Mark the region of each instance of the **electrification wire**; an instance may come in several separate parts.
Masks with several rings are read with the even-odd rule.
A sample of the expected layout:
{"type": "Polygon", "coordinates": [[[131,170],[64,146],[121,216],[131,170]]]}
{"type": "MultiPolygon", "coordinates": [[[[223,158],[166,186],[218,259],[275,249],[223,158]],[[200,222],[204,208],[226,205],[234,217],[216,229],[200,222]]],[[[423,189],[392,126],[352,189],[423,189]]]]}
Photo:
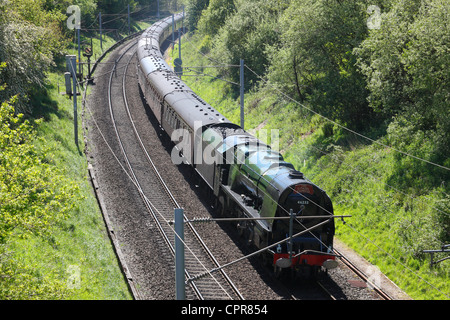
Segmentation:
{"type": "Polygon", "coordinates": [[[357,233],[362,237],[372,244],[379,250],[383,252],[388,256],[401,265],[407,270],[411,272],[421,280],[427,284],[441,293],[448,298],[450,298],[450,296],[447,294],[443,292],[425,279],[416,272],[403,263],[388,252],[379,246],[372,240],[361,233],[355,228],[346,222],[345,225],[351,229],[353,231],[357,233]]]}
{"type": "MultiPolygon", "coordinates": [[[[417,199],[410,195],[405,193],[404,192],[393,187],[382,181],[381,181],[372,175],[369,175],[375,183],[382,183],[398,192],[403,194],[413,199],[413,200],[417,200],[417,199]]],[[[335,156],[331,158],[335,161],[339,161],[343,167],[344,165],[348,168],[362,172],[358,169],[354,167],[349,164],[344,164],[344,160],[337,159],[335,156]]],[[[398,213],[399,212],[395,212],[386,205],[388,204],[382,204],[383,208],[391,212],[392,214],[397,215],[398,213]]],[[[329,155],[329,154],[320,149],[315,147],[316,146],[310,146],[313,148],[317,150],[325,155],[329,155]]],[[[435,236],[432,238],[442,245],[443,244],[445,244],[435,236]]],[[[439,208],[433,207],[432,208],[442,212],[444,214],[449,215],[447,212],[443,212],[439,208]]],[[[414,221],[411,221],[409,225],[402,228],[407,228],[412,225],[413,225],[414,221]]],[[[389,234],[393,234],[397,231],[392,228],[389,234]]],[[[386,223],[388,218],[387,215],[384,219],[385,224],[386,223]]],[[[402,216],[403,220],[407,220],[404,216],[403,218],[402,216]]]]}
{"type": "MultiPolygon", "coordinates": [[[[279,89],[275,88],[275,90],[290,100],[295,102],[313,113],[318,115],[347,130],[371,141],[381,145],[387,148],[390,148],[401,153],[432,164],[442,167],[442,166],[433,163],[423,159],[414,156],[386,145],[378,142],[370,138],[366,137],[347,128],[331,120],[304,106],[292,98],[283,93],[279,89]]],[[[423,278],[415,272],[389,253],[384,250],[378,246],[377,247],[408,270],[412,272],[421,279],[429,285],[443,294],[448,297],[450,297],[441,291],[423,278]]],[[[246,67],[263,81],[267,83],[264,79],[251,69],[247,65],[246,67]]],[[[363,235],[354,228],[351,229],[362,236],[363,235]]],[[[368,241],[372,242],[375,245],[373,241],[368,238],[364,236],[368,241]]],[[[449,168],[443,167],[445,170],[449,168]]]]}
{"type": "MultiPolygon", "coordinates": [[[[146,201],[148,201],[155,210],[163,219],[167,224],[168,222],[157,209],[145,195],[145,194],[142,195],[145,197],[146,201]]],[[[138,187],[136,183],[132,181],[141,193],[142,193],[142,190],[138,187]]],[[[280,243],[286,241],[286,239],[284,239],[280,241],[280,243]]],[[[133,179],[128,175],[130,174],[126,173],[130,180],[131,179],[133,179]]],[[[286,210],[280,206],[280,207],[288,213],[287,210],[286,210]]],[[[189,251],[193,254],[192,250],[191,250],[188,248],[189,251]]],[[[208,271],[204,265],[201,265],[205,268],[204,269],[208,271]]],[[[95,121],[96,127],[100,130],[96,123],[95,121]]],[[[107,146],[110,148],[111,152],[113,152],[109,145],[107,146]]],[[[121,164],[121,166],[124,171],[125,169],[121,164]]],[[[319,204],[315,204],[318,206],[322,208],[323,209],[319,204]]],[[[116,159],[117,160],[118,160],[117,156],[114,155],[116,159]]],[[[301,224],[296,218],[295,220],[299,223],[301,224]]],[[[103,137],[104,137],[102,133],[102,138],[106,141],[103,137]]],[[[195,258],[201,263],[197,257],[195,258]]],[[[328,211],[331,215],[332,213],[328,211]]],[[[91,116],[93,116],[92,114],[91,112],[91,116]]],[[[213,279],[215,279],[212,275],[213,279]]],[[[316,238],[320,241],[317,237],[316,238]]],[[[263,249],[266,250],[267,248],[263,249]]],[[[311,202],[315,203],[312,201],[311,201],[311,202]]],[[[277,205],[279,205],[278,202],[277,205]]],[[[322,244],[326,245],[323,243],[322,243],[322,244]]]]}
{"type": "MultiPolygon", "coordinates": [[[[415,199],[414,197],[384,182],[385,185],[394,190],[400,193],[413,199],[415,199]]],[[[375,140],[368,138],[342,126],[341,127],[364,138],[366,138],[373,142],[377,142],[375,140]]],[[[250,70],[252,72],[263,81],[268,84],[268,81],[266,81],[259,75],[251,69],[246,65],[246,68],[250,70]]],[[[448,216],[450,214],[436,207],[432,208],[448,216]]],[[[319,149],[314,146],[311,146],[320,152],[327,154],[327,153],[319,149]]],[[[281,93],[286,97],[287,95],[281,92],[279,89],[276,88],[274,89],[281,93]]],[[[293,98],[287,97],[292,101],[294,101],[303,106],[303,105],[299,103],[295,100],[293,98]]],[[[319,114],[306,107],[305,107],[307,110],[319,115],[319,114]]],[[[334,124],[338,124],[337,123],[327,118],[322,116],[324,118],[328,120],[333,122],[334,124]]],[[[391,147],[384,144],[380,144],[383,146],[389,148],[391,148],[391,147]]],[[[395,150],[403,153],[404,152],[392,148],[393,149],[395,150]]],[[[428,160],[420,159],[418,160],[422,160],[426,161],[428,160]]],[[[354,166],[350,168],[354,169],[354,166]]],[[[406,154],[407,155],[411,156],[412,155],[406,154]]],[[[372,176],[375,180],[376,178],[372,176]]]]}
{"type": "MultiPolygon", "coordinates": [[[[87,108],[91,116],[94,121],[94,123],[108,148],[119,165],[130,180],[136,187],[140,192],[144,192],[140,188],[128,173],[126,169],[125,169],[107,141],[94,116],[89,106],[87,108]]],[[[203,266],[205,270],[211,273],[234,263],[250,257],[260,252],[253,253],[244,257],[242,257],[234,261],[230,262],[225,265],[221,266],[221,267],[210,270],[203,266]]],[[[165,218],[147,197],[143,193],[143,195],[155,210],[167,224],[171,223],[167,220],[165,218]]],[[[189,251],[195,256],[195,255],[186,243],[184,244],[189,251]]],[[[284,238],[280,243],[287,241],[284,238]]],[[[264,248],[264,252],[268,248],[264,248]]],[[[202,262],[198,259],[199,263],[202,262]]],[[[425,279],[424,281],[428,283],[425,279]]],[[[353,230],[357,232],[356,230],[352,229],[353,230]]],[[[259,250],[262,252],[263,250],[259,250]]],[[[439,291],[441,290],[436,289],[439,291]]]]}
{"type": "MultiPolygon", "coordinates": [[[[381,143],[363,135],[356,132],[341,125],[332,120],[325,117],[301,104],[292,98],[283,93],[279,89],[275,88],[276,92],[277,91],[290,100],[300,105],[307,110],[335,124],[344,129],[368,140],[372,142],[383,146],[384,147],[394,150],[403,154],[428,163],[442,168],[448,170],[450,170],[449,168],[440,165],[424,159],[415,156],[381,143]]],[[[269,82],[265,80],[254,71],[246,65],[247,70],[248,69],[264,82],[267,83],[269,82]]],[[[434,288],[441,292],[438,288],[436,288],[431,284],[427,280],[423,280],[428,284],[434,288]]],[[[210,60],[214,61],[201,52],[202,51],[196,50],[210,60]]],[[[421,277],[409,268],[405,267],[410,271],[414,273],[419,277],[421,277]]],[[[397,261],[399,260],[394,257],[386,252],[385,252],[397,261]]],[[[442,212],[443,211],[437,208],[436,209],[442,212]]],[[[190,42],[187,43],[191,44],[190,42]]],[[[394,187],[389,186],[392,188],[394,187]]],[[[443,213],[447,214],[446,212],[443,213]]]]}
{"type": "MultiPolygon", "coordinates": [[[[380,144],[385,147],[390,148],[394,150],[409,156],[411,156],[419,160],[421,160],[435,165],[437,165],[424,159],[419,158],[409,154],[386,145],[378,142],[370,138],[366,137],[343,126],[321,115],[306,107],[289,97],[287,97],[291,100],[295,102],[310,111],[328,120],[342,128],[351,132],[357,135],[370,140],[371,141],[375,143],[380,144]]],[[[248,69],[261,79],[261,80],[266,81],[263,79],[247,66],[245,67],[248,69]]],[[[438,165],[437,166],[443,167],[443,168],[448,170],[448,168],[438,165]]],[[[282,93],[281,94],[286,97],[286,95],[282,93]]],[[[204,53],[199,52],[205,56],[204,53]]],[[[278,89],[275,90],[279,91],[278,89]]],[[[426,281],[425,281],[425,282],[429,283],[426,281]]]]}
{"type": "Polygon", "coordinates": [[[288,95],[283,92],[275,86],[271,84],[261,76],[256,73],[256,72],[246,65],[244,66],[262,81],[267,84],[287,99],[295,103],[305,109],[324,119],[345,130],[367,140],[371,142],[400,153],[407,156],[411,157],[417,160],[422,161],[440,168],[450,171],[450,168],[413,155],[383,143],[366,136],[344,126],[332,120],[309,108],[288,95]]]}
{"type": "MultiPolygon", "coordinates": [[[[113,156],[123,171],[131,182],[136,187],[139,192],[155,211],[170,228],[174,233],[175,236],[178,237],[185,247],[192,255],[203,268],[205,272],[209,272],[209,270],[200,260],[193,251],[184,240],[179,237],[171,226],[171,224],[158,209],[148,198],[144,193],[140,186],[138,184],[130,175],[119,159],[110,145],[107,141],[94,116],[89,106],[87,108],[93,120],[95,125],[99,132],[103,140],[107,146],[113,156]]],[[[216,278],[211,274],[210,275],[211,277],[227,295],[229,295],[227,291],[223,288],[216,278]]],[[[81,82],[80,84],[76,78],[77,83],[77,87],[81,90],[81,82]]],[[[83,102],[84,106],[87,105],[83,102]]],[[[113,71],[109,72],[112,73],[113,71]]]]}
{"type": "MultiPolygon", "coordinates": [[[[290,215],[290,212],[279,204],[278,202],[274,200],[264,191],[260,190],[262,194],[263,192],[267,197],[267,199],[269,199],[277,206],[288,215],[290,215]]],[[[312,200],[308,199],[310,202],[331,216],[333,213],[328,210],[320,205],[320,204],[316,203],[312,200]]],[[[311,234],[321,243],[327,248],[326,244],[321,241],[317,236],[312,233],[311,234]]],[[[306,228],[296,217],[295,221],[301,225],[305,230],[306,228]]],[[[264,177],[258,173],[254,172],[255,174],[259,176],[263,179],[265,180],[265,177],[264,177]]],[[[233,160],[237,160],[239,163],[239,160],[236,155],[234,155],[235,159],[233,160]]],[[[209,57],[205,55],[205,57],[212,61],[215,59],[209,59],[209,57]]],[[[235,83],[231,82],[230,83],[237,85],[239,85],[235,83]]],[[[219,79],[227,82],[229,82],[223,79],[219,79]]],[[[249,166],[248,168],[253,171],[249,166]]],[[[241,162],[241,164],[246,164],[242,162],[241,162]]],[[[202,52],[196,51],[200,53],[202,52]]]]}
{"type": "MultiPolygon", "coordinates": [[[[239,84],[230,81],[212,76],[208,74],[203,74],[209,76],[210,76],[217,79],[237,85],[239,84]]],[[[246,65],[246,68],[250,70],[252,72],[262,80],[265,81],[264,79],[246,65]]],[[[388,186],[393,189],[398,191],[406,195],[407,194],[393,187],[386,184],[388,186]]],[[[212,59],[211,59],[200,51],[199,51],[197,47],[197,52],[204,55],[207,58],[211,60],[214,60],[212,59]]],[[[438,208],[435,208],[435,209],[444,213],[445,214],[449,214],[445,212],[444,212],[438,208]]],[[[228,65],[231,67],[237,67],[237,65],[228,65]]],[[[371,141],[375,141],[371,139],[362,135],[360,136],[370,139],[371,141]]],[[[190,70],[190,69],[191,68],[187,67],[186,68],[190,70]]],[[[192,70],[191,71],[197,72],[198,71],[192,70]]],[[[187,43],[191,44],[190,41],[187,43]]],[[[328,118],[324,117],[325,118],[329,120],[328,118]]],[[[348,128],[342,127],[346,129],[348,128]]],[[[318,150],[322,152],[322,151],[318,149],[318,150]]],[[[309,108],[306,109],[309,110],[309,108]]],[[[215,66],[210,66],[213,67],[215,66]]]]}
{"type": "Polygon", "coordinates": [[[201,75],[206,76],[219,80],[229,83],[234,85],[239,86],[239,84],[232,81],[217,77],[200,71],[194,70],[189,67],[184,67],[187,71],[198,73],[195,75],[187,75],[183,74],[183,76],[196,76],[201,75]]]}

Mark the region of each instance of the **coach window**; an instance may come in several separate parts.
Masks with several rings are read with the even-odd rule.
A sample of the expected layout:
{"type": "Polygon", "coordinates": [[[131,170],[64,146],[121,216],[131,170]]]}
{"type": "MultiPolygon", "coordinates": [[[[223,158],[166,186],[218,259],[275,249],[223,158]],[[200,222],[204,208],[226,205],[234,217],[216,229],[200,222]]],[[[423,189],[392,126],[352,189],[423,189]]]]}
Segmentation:
{"type": "Polygon", "coordinates": [[[168,109],[168,114],[169,112],[168,117],[169,117],[168,121],[171,127],[173,127],[173,117],[172,110],[170,109],[168,109]]]}
{"type": "Polygon", "coordinates": [[[175,128],[176,118],[175,113],[172,109],[171,112],[171,125],[174,129],[175,128]]]}

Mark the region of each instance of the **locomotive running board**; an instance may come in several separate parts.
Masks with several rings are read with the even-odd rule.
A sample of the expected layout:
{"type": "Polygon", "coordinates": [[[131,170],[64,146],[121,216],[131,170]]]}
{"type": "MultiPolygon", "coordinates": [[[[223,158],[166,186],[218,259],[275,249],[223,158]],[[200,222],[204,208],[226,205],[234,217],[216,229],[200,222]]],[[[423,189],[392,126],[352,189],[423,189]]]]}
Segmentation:
{"type": "MultiPolygon", "coordinates": [[[[252,207],[245,204],[241,196],[237,193],[231,190],[230,186],[225,186],[223,185],[221,186],[225,193],[229,195],[232,200],[239,205],[239,206],[244,212],[248,217],[259,218],[261,217],[258,211],[252,207]]],[[[256,220],[257,224],[263,229],[267,232],[271,232],[271,228],[268,225],[268,224],[267,220],[256,220]]]]}

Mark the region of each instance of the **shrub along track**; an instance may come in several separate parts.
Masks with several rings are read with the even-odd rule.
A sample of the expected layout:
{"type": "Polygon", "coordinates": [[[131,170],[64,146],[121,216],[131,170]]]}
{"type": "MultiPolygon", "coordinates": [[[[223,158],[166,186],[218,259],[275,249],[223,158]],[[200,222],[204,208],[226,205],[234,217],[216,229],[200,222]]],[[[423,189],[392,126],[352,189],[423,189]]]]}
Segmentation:
{"type": "MultiPolygon", "coordinates": [[[[114,63],[126,49],[127,40],[114,50],[103,64],[98,64],[91,93],[86,101],[85,123],[87,132],[87,156],[93,167],[91,171],[95,181],[95,186],[112,235],[121,261],[135,297],[141,299],[175,299],[175,292],[173,258],[160,238],[156,225],[149,215],[139,192],[124,170],[125,165],[112,123],[107,97],[108,91],[108,80],[114,67],[114,63]]],[[[170,156],[172,145],[160,131],[157,123],[150,110],[141,97],[135,72],[136,60],[130,65],[126,83],[127,96],[129,100],[130,110],[135,125],[160,174],[171,190],[179,204],[183,207],[188,218],[209,217],[215,215],[210,200],[206,196],[200,182],[194,185],[192,170],[187,166],[177,166],[172,163],[170,156]]],[[[292,293],[285,285],[274,279],[269,270],[262,266],[256,256],[227,267],[226,271],[246,299],[278,300],[292,298],[292,293]]],[[[195,227],[221,264],[236,260],[252,251],[239,241],[234,228],[228,224],[207,223],[195,227]]],[[[374,294],[370,288],[349,285],[353,275],[342,267],[330,272],[325,280],[327,288],[338,292],[337,299],[375,299],[374,294]]],[[[142,153],[136,140],[130,139],[123,142],[129,147],[136,148],[136,155],[142,153]]],[[[304,287],[304,294],[295,296],[308,298],[308,286],[296,281],[294,285],[304,287]]],[[[141,166],[140,170],[147,170],[148,164],[145,158],[135,160],[141,166]]],[[[117,70],[125,66],[118,64],[117,70]]],[[[112,100],[121,98],[113,96],[112,100]]]]}
{"type": "MultiPolygon", "coordinates": [[[[141,299],[175,299],[175,293],[173,259],[165,244],[161,241],[155,224],[148,214],[141,197],[135,186],[123,169],[126,165],[112,125],[107,96],[108,90],[108,79],[114,67],[114,62],[125,50],[126,44],[113,51],[106,62],[97,66],[95,83],[85,105],[93,114],[86,113],[88,156],[93,168],[97,191],[102,201],[102,206],[109,218],[110,227],[113,231],[126,265],[127,276],[138,289],[141,299]],[[120,159],[120,165],[116,158],[120,159]]],[[[134,123],[162,176],[173,189],[173,193],[177,196],[177,200],[189,217],[210,216],[206,206],[199,201],[195,192],[186,181],[182,172],[171,162],[170,155],[159,138],[157,126],[150,125],[152,120],[141,98],[135,75],[136,60],[130,64],[127,80],[127,95],[134,123]]],[[[267,292],[266,299],[280,299],[279,295],[273,292],[248,261],[236,265],[234,273],[239,275],[239,289],[248,287],[246,299],[258,298],[258,289],[255,293],[255,281],[267,292]]],[[[220,227],[209,224],[200,228],[209,231],[201,236],[214,241],[212,250],[219,259],[220,264],[242,257],[242,252],[230,241],[217,241],[218,238],[227,239],[226,235],[220,227]]],[[[126,151],[138,157],[142,152],[136,140],[130,136],[123,141],[128,149],[135,148],[136,152],[126,151]]],[[[147,160],[143,157],[132,160],[140,171],[150,170],[147,160]]],[[[123,98],[115,95],[114,89],[112,102],[123,98]]],[[[117,70],[123,67],[119,62],[117,70]]],[[[123,116],[115,116],[124,120],[123,116]]],[[[129,131],[133,132],[130,124],[129,131]]],[[[124,125],[119,124],[119,129],[124,125]]]]}

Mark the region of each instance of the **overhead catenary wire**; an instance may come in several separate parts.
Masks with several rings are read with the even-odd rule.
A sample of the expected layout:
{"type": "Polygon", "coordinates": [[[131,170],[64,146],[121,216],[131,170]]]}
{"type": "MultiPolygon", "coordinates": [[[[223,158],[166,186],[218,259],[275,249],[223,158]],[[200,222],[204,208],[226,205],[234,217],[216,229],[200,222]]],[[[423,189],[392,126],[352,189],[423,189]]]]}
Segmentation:
{"type": "MultiPolygon", "coordinates": [[[[219,78],[213,76],[215,78],[220,80],[224,80],[219,78]]],[[[320,207],[318,204],[314,204],[316,205],[320,207]]],[[[249,67],[247,66],[246,66],[247,68],[249,67]]],[[[189,69],[189,67],[186,68],[189,69]]],[[[285,209],[286,213],[287,213],[287,212],[285,209]]],[[[215,66],[210,66],[213,67],[215,66]]],[[[323,209],[325,208],[320,208],[323,209]]],[[[232,64],[231,66],[233,66],[232,64]]],[[[253,71],[252,69],[251,71],[253,71]]],[[[201,53],[201,52],[200,51],[200,53],[201,53]]],[[[200,68],[200,67],[199,66],[199,68],[200,68]]],[[[255,72],[255,74],[256,74],[256,73],[255,72]]],[[[261,78],[261,77],[260,76],[260,78],[261,78]]],[[[234,84],[234,83],[233,82],[233,84],[234,84]]],[[[439,210],[439,209],[438,208],[438,210],[439,210]]]]}
{"type": "Polygon", "coordinates": [[[232,81],[217,77],[200,71],[194,70],[193,70],[189,67],[183,67],[187,69],[186,70],[197,73],[196,75],[189,75],[183,74],[183,76],[196,76],[201,75],[206,76],[219,80],[229,83],[234,85],[239,86],[239,84],[232,81]]]}
{"type": "MultiPolygon", "coordinates": [[[[384,182],[385,185],[413,199],[415,198],[411,196],[402,191],[397,188],[391,186],[384,182]]],[[[263,78],[251,69],[246,65],[246,68],[253,72],[256,75],[263,81],[265,81],[267,84],[268,82],[263,79],[263,78]]],[[[438,208],[434,207],[433,208],[447,215],[449,215],[449,213],[443,211],[438,208]]],[[[326,154],[325,152],[319,149],[314,146],[311,146],[319,151],[326,154]]],[[[365,138],[366,138],[370,139],[373,143],[374,140],[369,138],[359,134],[357,134],[365,138]]],[[[384,144],[381,144],[385,147],[387,147],[391,148],[391,147],[384,144]]],[[[201,51],[197,51],[200,53],[204,55],[205,56],[201,51]]],[[[231,67],[236,66],[234,65],[228,65],[231,67]]],[[[354,133],[357,133],[349,129],[347,130],[349,130],[354,133]]],[[[428,161],[423,159],[422,159],[418,158],[421,160],[428,161]]],[[[348,128],[346,128],[342,126],[345,130],[346,129],[348,128]]],[[[219,78],[218,78],[220,80],[224,80],[219,78]]],[[[328,121],[329,119],[325,117],[328,121]]],[[[216,66],[212,66],[210,67],[214,67],[216,66]]],[[[196,68],[200,68],[202,67],[198,67],[196,68]]],[[[278,88],[277,91],[279,91],[278,88]]],[[[308,110],[310,109],[308,108],[307,108],[308,110]]],[[[234,84],[236,83],[231,83],[234,84]]],[[[409,155],[411,154],[406,154],[409,155]]]]}
{"type": "MultiPolygon", "coordinates": [[[[366,176],[369,176],[374,180],[385,185],[387,187],[403,195],[404,196],[411,198],[413,200],[418,200],[415,197],[391,185],[386,182],[381,180],[375,176],[369,173],[368,175],[366,172],[366,176]]],[[[450,217],[450,213],[442,210],[434,206],[432,206],[433,209],[442,213],[450,217]]],[[[311,145],[311,147],[325,155],[329,155],[331,153],[328,153],[318,148],[313,145],[311,145]]],[[[344,163],[344,160],[341,160],[336,157],[332,157],[333,160],[338,161],[342,164],[344,163]]],[[[354,167],[347,163],[347,167],[355,170],[362,171],[354,167]]],[[[419,201],[425,201],[425,199],[419,199],[419,201]]]]}
{"type": "MultiPolygon", "coordinates": [[[[450,170],[449,168],[415,156],[387,145],[379,142],[363,135],[345,127],[339,124],[332,120],[327,118],[308,108],[304,106],[297,101],[283,93],[279,89],[275,88],[277,91],[290,100],[300,105],[305,108],[309,111],[320,116],[346,130],[370,141],[374,143],[401,153],[407,156],[409,156],[421,161],[440,167],[446,170],[450,170]]],[[[268,83],[259,75],[246,65],[247,70],[248,69],[264,82],[268,83]]],[[[213,59],[210,59],[207,55],[203,54],[200,50],[196,50],[201,54],[213,62],[213,59]]],[[[423,278],[423,280],[437,290],[442,293],[439,289],[435,287],[423,278]]],[[[421,278],[419,275],[409,268],[407,269],[412,272],[421,278]]],[[[438,208],[434,208],[446,214],[448,214],[438,208]]],[[[398,262],[400,262],[394,256],[390,256],[398,262]]],[[[388,186],[392,189],[399,190],[390,186],[388,186]]],[[[386,254],[390,255],[389,253],[386,254]]],[[[445,293],[442,294],[446,295],[445,293]]]]}
{"type": "MultiPolygon", "coordinates": [[[[398,264],[399,263],[405,268],[423,281],[441,293],[448,297],[450,296],[446,294],[437,288],[425,279],[422,277],[416,272],[404,264],[388,252],[376,245],[374,241],[369,239],[369,238],[364,236],[354,228],[352,227],[351,229],[359,234],[365,238],[373,244],[379,249],[381,250],[391,258],[395,260],[398,264]]],[[[247,66],[246,67],[261,79],[263,78],[257,74],[247,66]]],[[[289,98],[290,100],[295,101],[297,101],[290,97],[289,98]]],[[[348,226],[348,222],[347,222],[343,224],[347,226],[348,226]]],[[[278,92],[284,94],[282,95],[286,95],[280,91],[277,89],[278,92]]],[[[388,147],[390,147],[383,144],[382,143],[383,146],[388,147]]],[[[367,138],[371,140],[373,139],[367,138]]],[[[346,127],[341,126],[344,128],[346,127]]],[[[360,136],[364,137],[363,135],[360,136]]]]}
{"type": "MultiPolygon", "coordinates": [[[[317,113],[309,108],[305,107],[305,106],[294,99],[288,96],[282,92],[277,88],[274,87],[275,90],[280,93],[289,98],[290,100],[295,102],[310,111],[330,121],[351,132],[356,134],[361,137],[368,139],[372,142],[381,145],[386,148],[389,148],[422,161],[428,162],[431,164],[439,166],[439,165],[417,157],[396,149],[392,147],[374,140],[370,138],[355,132],[352,130],[340,125],[333,121],[317,113]]],[[[390,185],[385,182],[383,182],[386,186],[400,193],[413,199],[415,199],[414,197],[390,185]]],[[[246,68],[255,74],[259,78],[264,82],[268,84],[268,81],[264,80],[262,76],[259,75],[246,65],[246,68]]],[[[444,211],[434,206],[433,205],[433,209],[434,209],[448,216],[450,215],[450,213],[444,211]]],[[[314,146],[311,146],[315,149],[322,153],[327,154],[327,153],[319,149],[314,146]]],[[[372,176],[373,179],[379,180],[372,176]]],[[[444,167],[446,170],[450,168],[444,167]]],[[[439,239],[438,241],[442,243],[439,239]]]]}
{"type": "MultiPolygon", "coordinates": [[[[94,116],[89,106],[87,108],[94,123],[100,134],[102,138],[105,143],[122,170],[126,175],[130,181],[134,184],[138,191],[147,202],[151,205],[154,210],[163,220],[166,224],[170,226],[169,222],[153,203],[147,197],[139,185],[128,172],[119,159],[112,148],[107,141],[94,116]]],[[[206,273],[209,271],[196,255],[190,247],[181,239],[180,239],[183,243],[185,247],[193,256],[204,269],[206,273]]],[[[224,289],[213,275],[210,275],[222,289],[222,290],[228,294],[225,289],[224,289]]],[[[179,237],[175,232],[173,228],[169,228],[174,234],[175,236],[179,237]]],[[[81,84],[77,80],[77,85],[80,89],[81,84]]],[[[85,101],[83,101],[83,105],[86,106],[85,101]]],[[[110,74],[114,72],[113,69],[110,74]]]]}
{"type": "MultiPolygon", "coordinates": [[[[254,71],[248,68],[248,66],[246,66],[247,68],[254,73],[254,71]]],[[[385,147],[390,147],[383,144],[381,145],[385,147]]],[[[419,160],[424,160],[424,159],[420,159],[420,158],[418,158],[419,160]]],[[[428,161],[425,160],[427,163],[428,161]]],[[[339,124],[336,123],[339,126],[339,124]]],[[[393,149],[397,151],[396,149],[393,149]]],[[[406,153],[406,155],[409,155],[406,153]]],[[[416,159],[417,157],[415,157],[416,159]]],[[[447,167],[446,169],[448,169],[447,167]]],[[[370,138],[367,138],[370,139],[370,138]]],[[[401,152],[401,151],[398,151],[401,152]]],[[[310,110],[311,111],[311,110],[310,110]]],[[[332,120],[331,121],[332,121],[332,120]]],[[[355,133],[356,134],[356,133],[355,133]]],[[[359,135],[359,134],[358,134],[359,135]]],[[[364,137],[364,136],[363,136],[364,137]]],[[[372,140],[371,141],[372,141],[372,140]]],[[[375,142],[376,143],[376,142],[375,142]]],[[[403,152],[402,153],[403,153],[403,152]]],[[[414,157],[414,156],[413,156],[414,157]]]]}
{"type": "MultiPolygon", "coordinates": [[[[292,101],[293,101],[305,108],[309,111],[314,113],[346,130],[347,130],[376,144],[380,144],[384,147],[389,148],[415,158],[429,163],[435,165],[442,167],[440,165],[418,157],[394,148],[385,144],[379,142],[345,127],[330,119],[326,117],[321,115],[313,110],[305,106],[294,99],[281,92],[278,88],[273,88],[277,91],[292,101]]],[[[229,65],[207,66],[198,66],[194,68],[206,68],[211,67],[209,68],[224,67],[236,67],[239,65],[229,65]]],[[[264,82],[270,85],[269,82],[259,75],[249,67],[246,64],[245,67],[253,73],[264,82]]],[[[220,63],[216,60],[211,58],[205,54],[200,51],[199,49],[194,46],[197,50],[196,51],[204,56],[208,59],[215,62],[220,63]]],[[[237,83],[206,74],[203,74],[232,84],[239,85],[237,83]]],[[[404,192],[385,183],[389,187],[402,193],[405,194],[404,192]]],[[[448,213],[444,212],[438,208],[435,209],[448,215],[448,213]]],[[[183,67],[189,70],[195,67],[183,67]]],[[[450,170],[450,168],[443,167],[445,169],[450,170]]],[[[192,45],[190,41],[187,42],[192,45]]],[[[190,71],[198,72],[194,70],[190,71]]]]}
{"type": "MultiPolygon", "coordinates": [[[[409,153],[386,144],[366,136],[349,128],[348,128],[337,122],[306,106],[288,95],[272,84],[262,76],[257,73],[246,64],[244,64],[245,67],[263,82],[268,85],[284,97],[289,100],[297,104],[306,110],[347,131],[371,142],[398,152],[402,154],[438,167],[446,170],[450,171],[450,168],[436,163],[413,155],[409,153]]],[[[219,65],[223,64],[221,62],[208,56],[200,50],[189,40],[184,43],[187,43],[195,48],[195,51],[199,53],[209,60],[219,65]]],[[[239,66],[237,65],[229,65],[232,66],[239,66]]]]}
{"type": "MultiPolygon", "coordinates": [[[[140,188],[120,162],[120,161],[106,140],[106,139],[102,133],[101,130],[96,122],[91,110],[89,108],[89,111],[92,117],[97,128],[100,132],[103,140],[106,142],[109,149],[113,154],[116,160],[120,165],[122,169],[131,181],[146,200],[163,219],[165,223],[170,224],[170,221],[166,220],[164,217],[153,204],[143,192],[141,188],[140,188]]],[[[187,247],[188,251],[190,251],[195,257],[195,255],[191,249],[184,243],[187,247]]],[[[237,262],[247,258],[250,256],[246,256],[238,260],[237,262]]],[[[215,271],[219,270],[223,268],[223,265],[222,267],[216,268],[215,271]]],[[[286,241],[286,239],[284,239],[279,242],[281,243],[286,241]]],[[[236,263],[235,262],[231,262],[226,265],[230,265],[234,263],[236,263]]],[[[115,71],[113,69],[110,73],[109,71],[108,74],[110,74],[115,71]]],[[[211,271],[205,268],[206,272],[211,272],[211,271]]],[[[263,251],[268,249],[264,248],[260,250],[263,251]]],[[[201,263],[197,257],[195,258],[201,263]]],[[[81,84],[77,82],[78,86],[81,84]]],[[[252,257],[255,253],[251,255],[252,257]]],[[[212,275],[211,276],[214,278],[212,275]]]]}

